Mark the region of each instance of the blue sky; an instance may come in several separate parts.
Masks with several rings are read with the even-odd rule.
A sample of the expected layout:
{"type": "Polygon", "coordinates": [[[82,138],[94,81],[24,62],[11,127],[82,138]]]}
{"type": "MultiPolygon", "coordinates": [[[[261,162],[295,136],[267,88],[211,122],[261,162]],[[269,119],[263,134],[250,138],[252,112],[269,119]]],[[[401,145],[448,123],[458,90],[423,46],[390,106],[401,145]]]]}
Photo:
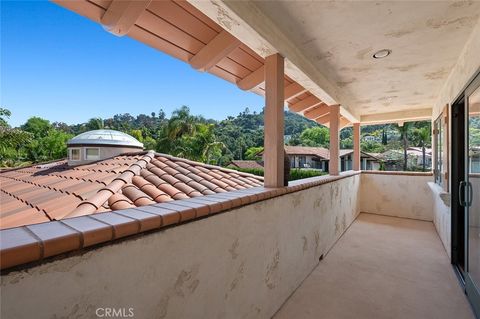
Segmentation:
{"type": "Polygon", "coordinates": [[[156,112],[161,108],[169,115],[174,109],[184,105],[189,106],[192,112],[209,118],[222,119],[229,115],[236,115],[246,107],[259,112],[264,104],[263,97],[238,89],[235,85],[207,73],[198,72],[185,63],[127,37],[116,37],[103,30],[100,25],[49,2],[43,1],[1,1],[1,71],[0,98],[1,106],[13,111],[9,121],[12,126],[22,125],[30,116],[39,116],[52,121],[60,121],[71,124],[84,122],[93,117],[109,117],[119,113],[138,114],[156,112]]]}

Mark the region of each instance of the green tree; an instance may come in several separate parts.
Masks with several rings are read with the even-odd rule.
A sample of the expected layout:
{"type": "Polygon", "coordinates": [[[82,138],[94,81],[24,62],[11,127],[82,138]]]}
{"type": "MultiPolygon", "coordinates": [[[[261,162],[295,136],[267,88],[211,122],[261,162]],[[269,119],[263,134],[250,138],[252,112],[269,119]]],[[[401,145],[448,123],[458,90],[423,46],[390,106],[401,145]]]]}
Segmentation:
{"type": "Polygon", "coordinates": [[[67,154],[67,141],[74,136],[73,135],[57,130],[52,129],[48,131],[47,135],[41,138],[32,140],[26,147],[28,156],[34,162],[54,160],[56,159],[65,158],[67,154]]]}
{"type": "Polygon", "coordinates": [[[0,108],[0,127],[9,127],[7,120],[11,115],[11,111],[7,109],[3,108],[0,108]]]}
{"type": "Polygon", "coordinates": [[[407,151],[408,147],[408,132],[410,128],[411,124],[411,123],[404,122],[402,126],[397,126],[398,132],[399,130],[401,141],[402,139],[403,147],[404,158],[403,165],[403,169],[405,172],[408,168],[408,155],[407,151]]]}
{"type": "Polygon", "coordinates": [[[48,120],[38,117],[30,117],[25,124],[21,126],[22,130],[29,132],[33,134],[34,138],[42,138],[48,135],[49,132],[52,128],[52,126],[48,120]]]}
{"type": "Polygon", "coordinates": [[[316,126],[318,127],[314,127],[306,129],[301,133],[300,138],[302,145],[306,146],[310,146],[329,147],[329,141],[330,137],[328,128],[324,127],[316,126]]]}
{"type": "Polygon", "coordinates": [[[85,125],[85,127],[87,131],[94,130],[103,129],[104,127],[104,122],[102,118],[96,117],[98,118],[91,118],[85,125]]]}
{"type": "Polygon", "coordinates": [[[426,172],[426,147],[430,146],[431,144],[431,128],[429,127],[423,127],[421,128],[416,128],[413,132],[418,142],[420,147],[422,147],[422,170],[426,172]]]}
{"type": "Polygon", "coordinates": [[[264,147],[260,146],[261,147],[252,147],[248,148],[245,152],[245,159],[248,160],[257,160],[261,159],[261,155],[260,157],[258,154],[263,151],[264,147]]]}

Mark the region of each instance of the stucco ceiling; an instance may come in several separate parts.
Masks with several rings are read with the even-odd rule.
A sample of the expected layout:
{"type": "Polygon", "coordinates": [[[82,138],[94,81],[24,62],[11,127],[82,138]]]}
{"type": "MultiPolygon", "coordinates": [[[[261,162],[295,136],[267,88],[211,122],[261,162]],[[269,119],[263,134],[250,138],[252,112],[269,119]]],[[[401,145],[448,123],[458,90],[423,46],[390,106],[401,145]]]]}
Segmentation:
{"type": "Polygon", "coordinates": [[[416,2],[409,1],[357,2],[325,1],[255,1],[255,6],[281,30],[314,65],[321,72],[341,90],[346,90],[353,99],[350,108],[354,108],[357,114],[363,115],[410,110],[431,107],[451,70],[458,58],[475,25],[479,23],[480,11],[480,1],[436,2],[432,1],[416,2]],[[371,56],[380,49],[391,49],[393,54],[383,59],[375,59],[371,56]]]}

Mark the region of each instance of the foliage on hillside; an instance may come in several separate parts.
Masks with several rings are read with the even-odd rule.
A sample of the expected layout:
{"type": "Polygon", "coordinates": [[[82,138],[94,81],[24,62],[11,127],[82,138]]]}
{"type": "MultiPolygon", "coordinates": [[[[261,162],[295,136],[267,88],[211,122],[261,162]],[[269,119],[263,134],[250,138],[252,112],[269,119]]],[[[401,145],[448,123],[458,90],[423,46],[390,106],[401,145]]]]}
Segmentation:
{"type": "MultiPolygon", "coordinates": [[[[28,162],[42,162],[66,157],[66,141],[76,135],[91,130],[105,128],[122,131],[133,136],[143,143],[146,149],[152,149],[157,151],[208,163],[226,166],[233,159],[258,159],[258,153],[262,150],[264,139],[263,112],[252,112],[247,108],[236,116],[230,116],[223,120],[217,121],[191,114],[188,107],[182,106],[173,112],[169,119],[163,110],[156,112],[134,116],[127,113],[114,115],[111,119],[93,118],[85,123],[70,125],[60,122],[51,123],[47,120],[37,117],[32,117],[19,128],[11,128],[8,124],[10,111],[0,108],[0,166],[16,166],[28,162]]],[[[285,110],[285,134],[290,145],[314,146],[329,147],[329,129],[297,114],[285,110]]],[[[362,126],[362,150],[370,152],[381,152],[391,149],[402,149],[402,131],[397,124],[362,126]]],[[[417,122],[407,126],[407,146],[420,146],[430,147],[430,122],[417,122]]],[[[341,148],[353,148],[352,128],[345,128],[340,132],[341,148]]]]}

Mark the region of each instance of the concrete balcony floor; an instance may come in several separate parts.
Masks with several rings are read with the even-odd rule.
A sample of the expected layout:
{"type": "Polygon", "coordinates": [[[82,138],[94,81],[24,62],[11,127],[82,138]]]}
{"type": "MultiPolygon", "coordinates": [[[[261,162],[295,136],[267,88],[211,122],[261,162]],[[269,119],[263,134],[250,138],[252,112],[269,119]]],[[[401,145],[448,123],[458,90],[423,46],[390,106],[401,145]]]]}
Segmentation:
{"type": "Polygon", "coordinates": [[[273,318],[279,319],[300,318],[330,318],[334,319],[349,318],[430,318],[434,319],[445,318],[474,318],[473,313],[453,270],[448,257],[434,228],[434,223],[407,219],[368,214],[360,214],[343,236],[327,255],[285,303],[273,318]]]}

